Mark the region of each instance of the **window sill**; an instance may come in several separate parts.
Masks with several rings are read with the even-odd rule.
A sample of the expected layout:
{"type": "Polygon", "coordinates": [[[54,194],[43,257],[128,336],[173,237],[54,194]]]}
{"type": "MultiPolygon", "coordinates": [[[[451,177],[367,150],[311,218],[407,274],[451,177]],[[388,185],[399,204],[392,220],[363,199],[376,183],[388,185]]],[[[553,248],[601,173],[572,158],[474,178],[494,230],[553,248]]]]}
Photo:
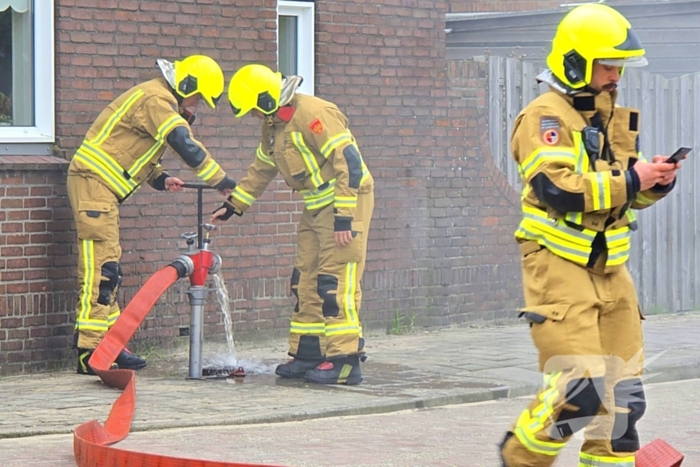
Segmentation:
{"type": "Polygon", "coordinates": [[[69,161],[53,156],[26,155],[24,156],[0,156],[0,172],[7,171],[41,171],[61,169],[65,169],[69,166],[69,161]]]}

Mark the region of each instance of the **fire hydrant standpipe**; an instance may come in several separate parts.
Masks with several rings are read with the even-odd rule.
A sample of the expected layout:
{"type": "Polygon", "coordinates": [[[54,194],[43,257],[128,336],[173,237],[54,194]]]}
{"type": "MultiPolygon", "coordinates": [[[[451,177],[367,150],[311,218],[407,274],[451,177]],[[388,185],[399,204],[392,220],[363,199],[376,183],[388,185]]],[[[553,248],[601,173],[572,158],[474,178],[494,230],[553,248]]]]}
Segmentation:
{"type": "Polygon", "coordinates": [[[186,240],[188,248],[186,254],[193,262],[193,273],[189,276],[190,284],[187,293],[190,303],[191,311],[189,336],[190,340],[189,357],[189,368],[188,379],[202,379],[203,320],[205,302],[209,290],[206,286],[207,275],[218,273],[221,263],[221,258],[209,250],[210,241],[209,236],[211,230],[215,229],[215,225],[203,223],[203,210],[202,194],[204,189],[212,189],[212,187],[202,184],[194,184],[184,183],[183,188],[196,188],[198,192],[197,214],[198,218],[198,233],[184,233],[180,236],[186,240]],[[196,234],[198,242],[198,248],[194,249],[194,238],[196,234]],[[202,235],[205,228],[207,235],[202,235]]]}
{"type": "Polygon", "coordinates": [[[189,183],[185,183],[181,186],[184,188],[188,188],[197,189],[197,198],[198,196],[197,205],[197,224],[198,228],[197,232],[198,246],[199,249],[202,249],[203,243],[203,211],[202,213],[203,205],[203,190],[208,189],[215,189],[209,185],[203,184],[189,183]]]}
{"type": "Polygon", "coordinates": [[[120,389],[123,391],[114,403],[103,427],[97,420],[84,423],[74,429],[73,446],[75,460],[78,467],[123,467],[144,466],[177,467],[274,467],[261,464],[242,463],[181,458],[160,454],[123,450],[113,445],[128,436],[136,407],[135,379],[134,370],[121,369],[111,370],[111,366],[123,348],[133,335],[161,295],[180,278],[191,276],[194,266],[192,259],[188,256],[183,255],[154,274],[135,295],[115,323],[109,330],[91,356],[89,364],[107,386],[120,389]]]}

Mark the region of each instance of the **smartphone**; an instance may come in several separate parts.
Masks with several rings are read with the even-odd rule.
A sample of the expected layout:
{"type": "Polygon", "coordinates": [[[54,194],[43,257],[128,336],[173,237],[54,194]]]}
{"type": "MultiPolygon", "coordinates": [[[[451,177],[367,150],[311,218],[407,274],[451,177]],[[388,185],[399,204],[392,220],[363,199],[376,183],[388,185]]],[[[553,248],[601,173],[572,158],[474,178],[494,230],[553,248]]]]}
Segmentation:
{"type": "Polygon", "coordinates": [[[672,154],[665,162],[670,163],[676,163],[681,161],[686,155],[692,151],[692,148],[684,147],[680,147],[677,151],[672,154]]]}

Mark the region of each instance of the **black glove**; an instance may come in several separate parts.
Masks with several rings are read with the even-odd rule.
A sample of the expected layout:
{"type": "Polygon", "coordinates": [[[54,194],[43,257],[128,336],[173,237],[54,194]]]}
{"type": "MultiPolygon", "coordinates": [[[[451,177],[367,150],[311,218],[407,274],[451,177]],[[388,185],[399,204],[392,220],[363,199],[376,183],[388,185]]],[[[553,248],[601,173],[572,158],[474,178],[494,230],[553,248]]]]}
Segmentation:
{"type": "Polygon", "coordinates": [[[229,189],[234,190],[237,185],[235,181],[227,176],[225,176],[225,178],[220,182],[216,185],[214,187],[216,190],[221,191],[226,190],[224,189],[229,189]]]}
{"type": "Polygon", "coordinates": [[[165,180],[171,176],[167,173],[163,172],[160,176],[153,180],[152,185],[153,188],[159,191],[166,191],[165,180]]]}
{"type": "Polygon", "coordinates": [[[217,218],[224,221],[225,221],[229,219],[232,215],[236,214],[238,217],[242,216],[242,213],[239,212],[235,210],[232,206],[227,203],[224,203],[224,204],[215,210],[214,213],[225,207],[226,211],[223,215],[222,215],[217,218]]]}

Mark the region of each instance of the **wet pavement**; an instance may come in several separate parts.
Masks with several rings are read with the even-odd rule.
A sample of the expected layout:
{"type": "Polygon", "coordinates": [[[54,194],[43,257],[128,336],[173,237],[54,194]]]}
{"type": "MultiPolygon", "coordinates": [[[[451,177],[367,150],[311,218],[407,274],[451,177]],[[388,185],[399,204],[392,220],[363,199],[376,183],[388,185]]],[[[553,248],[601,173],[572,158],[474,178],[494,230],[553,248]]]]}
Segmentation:
{"type": "MultiPolygon", "coordinates": [[[[286,342],[278,341],[263,346],[237,345],[239,362],[250,374],[244,378],[187,380],[187,349],[150,359],[149,368],[136,373],[137,409],[132,428],[134,432],[169,428],[213,426],[295,421],[346,415],[372,414],[515,397],[533,394],[542,381],[535,364],[536,356],[526,324],[513,322],[502,326],[472,326],[437,329],[399,336],[370,334],[366,336],[369,359],[362,367],[365,380],[360,386],[320,386],[276,378],[272,373],[275,366],[285,361],[286,342]]],[[[119,391],[104,386],[98,378],[77,375],[71,371],[0,378],[0,438],[26,437],[44,434],[69,433],[79,424],[92,419],[104,422],[119,391]]],[[[647,383],[700,378],[700,313],[650,317],[644,324],[647,362],[647,383]]],[[[226,344],[205,342],[205,360],[226,351],[226,344]]]]}

